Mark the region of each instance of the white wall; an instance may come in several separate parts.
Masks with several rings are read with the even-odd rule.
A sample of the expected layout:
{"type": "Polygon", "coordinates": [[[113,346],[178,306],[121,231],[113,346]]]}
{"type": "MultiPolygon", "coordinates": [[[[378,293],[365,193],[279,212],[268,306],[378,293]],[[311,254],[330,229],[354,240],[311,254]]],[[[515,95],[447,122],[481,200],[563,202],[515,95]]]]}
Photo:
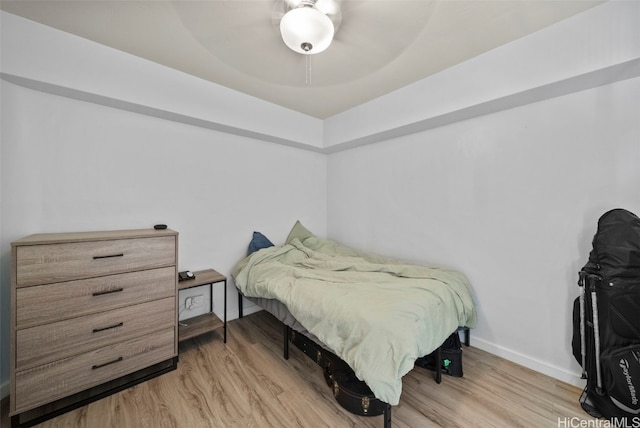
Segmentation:
{"type": "Polygon", "coordinates": [[[156,109],[157,113],[169,117],[178,115],[196,121],[245,134],[257,134],[268,140],[280,140],[316,147],[322,146],[322,122],[317,119],[197,78],[186,74],[61,31],[56,30],[8,13],[0,11],[2,54],[1,68],[3,74],[33,81],[41,86],[52,85],[64,92],[103,102],[128,103],[139,109],[156,109]],[[280,126],[286,122],[287,127],[280,126]]]}
{"type": "Polygon", "coordinates": [[[431,76],[327,119],[324,124],[324,145],[330,151],[374,140],[376,135],[393,133],[397,136],[409,131],[464,119],[471,116],[527,103],[614,80],[621,74],[640,76],[637,61],[640,56],[640,1],[615,0],[605,3],[525,37],[504,45],[431,76]]]}
{"type": "MultiPolygon", "coordinates": [[[[299,218],[313,230],[325,233],[326,211],[326,156],[318,153],[253,140],[34,91],[2,82],[2,224],[1,233],[3,341],[2,350],[3,379],[8,379],[8,335],[10,242],[32,233],[49,232],[146,228],[163,222],[179,232],[179,266],[181,270],[213,268],[228,275],[233,265],[245,254],[253,230],[260,230],[276,242],[283,242],[289,229],[299,218]]],[[[237,317],[237,296],[229,283],[229,319],[237,317]]],[[[222,290],[214,298],[214,310],[222,315],[222,290]]]]}
{"type": "Polygon", "coordinates": [[[475,345],[577,385],[579,369],[570,353],[572,299],[578,295],[577,272],[585,263],[599,215],[612,208],[623,207],[640,214],[638,187],[640,179],[640,77],[608,86],[518,108],[378,144],[330,155],[328,169],[328,235],[359,248],[413,260],[454,266],[467,274],[473,284],[479,309],[479,327],[471,333],[475,345]]]}
{"type": "MultiPolygon", "coordinates": [[[[8,392],[10,264],[10,242],[32,233],[143,228],[162,222],[179,232],[179,266],[181,270],[214,268],[227,276],[235,263],[244,256],[253,231],[260,230],[277,243],[282,242],[297,219],[319,234],[326,234],[326,156],[317,152],[263,141],[154,116],[101,105],[104,86],[126,87],[129,105],[147,111],[154,108],[166,110],[164,102],[170,99],[181,85],[191,86],[193,92],[218,95],[220,88],[197,79],[188,80],[182,74],[94,44],[88,48],[87,42],[3,13],[3,51],[2,71],[23,79],[37,79],[35,86],[46,90],[35,90],[3,78],[0,82],[2,118],[0,154],[1,205],[0,250],[0,302],[1,306],[0,381],[2,397],[8,392]],[[82,69],[77,71],[82,87],[75,87],[74,69],[66,63],[91,58],[100,63],[105,57],[114,62],[107,70],[96,70],[95,81],[89,80],[82,69]],[[63,58],[39,62],[35,55],[43,51],[58,51],[63,58]],[[165,75],[152,92],[147,76],[165,75]],[[70,89],[71,97],[47,93],[51,84],[63,93],[70,89]],[[95,102],[85,102],[74,97],[75,90],[84,91],[81,97],[95,102]],[[110,77],[111,68],[120,68],[121,74],[110,77]],[[14,28],[9,38],[4,36],[8,27],[14,28]],[[24,45],[19,44],[21,39],[30,40],[24,45]],[[143,89],[136,91],[136,80],[143,89]]],[[[227,93],[221,96],[203,97],[187,108],[177,102],[172,111],[193,118],[235,126],[251,119],[252,111],[264,109],[273,119],[250,130],[286,140],[297,139],[296,132],[282,126],[298,119],[298,114],[241,94],[227,93]],[[214,113],[223,104],[234,105],[240,101],[245,104],[248,115],[230,122],[214,113]]],[[[228,319],[237,318],[237,297],[231,281],[228,285],[228,319]]],[[[213,310],[222,316],[222,288],[215,287],[213,310]]]]}
{"type": "Polygon", "coordinates": [[[420,261],[453,266],[467,273],[474,287],[479,309],[479,328],[472,333],[472,342],[477,346],[573,384],[580,385],[579,368],[570,351],[572,300],[578,294],[577,271],[585,264],[598,217],[607,210],[621,206],[640,214],[637,185],[640,181],[640,23],[640,2],[611,2],[429,78],[328,121],[328,135],[338,143],[372,132],[385,121],[399,127],[397,109],[410,108],[425,115],[411,118],[415,122],[442,114],[459,113],[460,120],[328,155],[328,236],[364,250],[420,261]],[[481,107],[497,99],[517,100],[486,111],[481,107]],[[506,75],[506,84],[493,94],[484,94],[485,86],[497,86],[506,75]],[[346,130],[349,118],[358,123],[367,118],[368,124],[346,130]],[[445,110],[435,111],[435,100],[444,99],[445,110]],[[466,119],[466,112],[477,107],[477,113],[466,119]],[[459,89],[473,87],[471,95],[459,89]]]}

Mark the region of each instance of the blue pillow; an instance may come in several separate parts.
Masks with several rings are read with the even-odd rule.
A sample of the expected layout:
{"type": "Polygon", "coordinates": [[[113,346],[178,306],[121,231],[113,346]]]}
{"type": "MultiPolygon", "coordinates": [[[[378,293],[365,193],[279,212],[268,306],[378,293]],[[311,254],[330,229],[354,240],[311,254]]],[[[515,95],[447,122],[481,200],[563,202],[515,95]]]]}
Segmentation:
{"type": "Polygon", "coordinates": [[[252,239],[249,245],[247,255],[249,255],[261,249],[271,247],[275,245],[265,236],[259,232],[254,231],[252,239]]]}

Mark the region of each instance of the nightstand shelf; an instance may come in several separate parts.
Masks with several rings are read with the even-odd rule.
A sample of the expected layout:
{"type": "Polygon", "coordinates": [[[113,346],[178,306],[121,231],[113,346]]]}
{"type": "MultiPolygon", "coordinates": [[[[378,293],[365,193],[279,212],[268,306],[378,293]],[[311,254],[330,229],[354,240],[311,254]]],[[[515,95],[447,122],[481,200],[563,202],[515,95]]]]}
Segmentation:
{"type": "Polygon", "coordinates": [[[195,317],[179,321],[178,338],[179,342],[183,341],[208,332],[223,328],[223,333],[224,343],[226,343],[227,335],[226,329],[227,307],[227,302],[226,277],[213,269],[208,269],[194,272],[195,278],[178,282],[178,289],[182,290],[209,284],[210,288],[210,305],[209,312],[195,317]],[[213,299],[212,289],[214,284],[218,284],[222,282],[224,289],[224,319],[222,320],[212,311],[213,299]]]}
{"type": "Polygon", "coordinates": [[[188,319],[179,322],[179,341],[183,341],[194,337],[217,329],[224,326],[224,322],[216,315],[214,313],[210,312],[188,319]]]}

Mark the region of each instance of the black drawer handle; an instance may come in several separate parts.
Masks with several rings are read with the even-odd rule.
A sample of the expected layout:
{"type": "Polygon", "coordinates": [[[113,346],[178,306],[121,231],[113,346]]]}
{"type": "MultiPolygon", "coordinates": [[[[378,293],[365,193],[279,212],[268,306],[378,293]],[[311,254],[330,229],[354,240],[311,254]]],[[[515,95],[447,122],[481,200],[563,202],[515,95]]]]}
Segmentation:
{"type": "Polygon", "coordinates": [[[92,296],[97,296],[114,293],[119,292],[121,292],[125,289],[121,288],[117,288],[113,289],[104,291],[96,292],[92,293],[92,296]]]}
{"type": "Polygon", "coordinates": [[[111,329],[123,326],[124,324],[125,323],[121,322],[120,323],[109,326],[106,327],[93,329],[93,333],[95,333],[111,329]]]}
{"type": "Polygon", "coordinates": [[[123,253],[119,253],[119,254],[106,255],[102,256],[93,256],[94,261],[95,260],[99,259],[114,258],[119,257],[123,257],[124,255],[123,253]]]}
{"type": "Polygon", "coordinates": [[[115,360],[104,363],[103,364],[95,365],[92,366],[92,370],[98,369],[115,363],[119,362],[123,360],[123,357],[120,357],[116,359],[115,360]]]}

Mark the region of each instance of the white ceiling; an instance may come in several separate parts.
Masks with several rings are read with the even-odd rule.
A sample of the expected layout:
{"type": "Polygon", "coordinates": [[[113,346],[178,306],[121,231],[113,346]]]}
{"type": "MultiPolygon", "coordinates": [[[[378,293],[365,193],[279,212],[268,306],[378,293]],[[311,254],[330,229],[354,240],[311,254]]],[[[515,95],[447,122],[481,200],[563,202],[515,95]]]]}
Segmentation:
{"type": "Polygon", "coordinates": [[[283,0],[128,1],[70,0],[22,0],[16,1],[2,0],[0,4],[3,10],[120,50],[312,116],[323,119],[378,97],[581,12],[603,1],[588,0],[341,0],[342,20],[332,44],[325,52],[310,56],[299,55],[288,49],[281,40],[277,24],[283,0]]]}

